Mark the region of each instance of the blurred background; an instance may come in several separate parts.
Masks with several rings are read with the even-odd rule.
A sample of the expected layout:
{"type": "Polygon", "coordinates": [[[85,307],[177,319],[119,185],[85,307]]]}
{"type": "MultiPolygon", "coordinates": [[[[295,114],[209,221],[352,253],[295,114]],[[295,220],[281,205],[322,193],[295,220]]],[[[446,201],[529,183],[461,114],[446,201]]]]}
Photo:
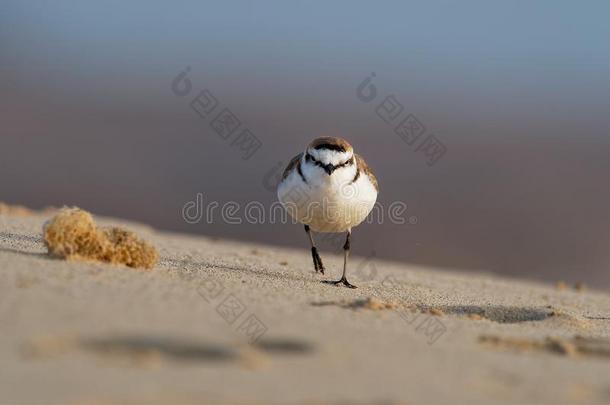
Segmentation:
{"type": "Polygon", "coordinates": [[[0,201],[34,207],[76,205],[99,214],[145,222],[160,229],[308,248],[303,229],[291,224],[234,225],[217,222],[189,224],[182,219],[182,207],[202,192],[205,204],[258,201],[269,206],[276,198],[265,179],[317,136],[345,136],[374,169],[380,183],[379,203],[406,202],[406,218],[416,217],[417,224],[366,224],[355,230],[353,244],[355,254],[449,268],[469,269],[549,281],[582,281],[596,288],[610,288],[610,194],[607,183],[610,172],[610,29],[607,3],[507,2],[386,2],[380,5],[351,2],[176,2],[2,1],[0,13],[0,201]],[[436,164],[428,166],[425,155],[403,141],[376,113],[377,106],[391,94],[405,107],[400,119],[412,113],[448,150],[436,164]],[[228,108],[263,144],[247,161],[231,141],[220,138],[209,124],[222,108],[228,108]],[[207,119],[196,114],[188,103],[204,88],[217,98],[219,106],[207,119]],[[171,83],[188,65],[192,91],[186,96],[176,96],[171,83]],[[357,97],[357,87],[373,72],[377,98],[367,103],[357,97]]]}

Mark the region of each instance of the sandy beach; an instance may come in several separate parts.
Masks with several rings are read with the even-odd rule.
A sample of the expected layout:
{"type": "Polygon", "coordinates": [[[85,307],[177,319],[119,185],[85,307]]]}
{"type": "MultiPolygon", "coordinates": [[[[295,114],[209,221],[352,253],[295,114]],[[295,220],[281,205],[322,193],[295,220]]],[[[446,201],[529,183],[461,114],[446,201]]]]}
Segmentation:
{"type": "Polygon", "coordinates": [[[319,281],[338,277],[343,257],[322,252],[329,274],[315,275],[305,240],[301,250],[159,232],[147,226],[120,220],[96,218],[101,224],[117,224],[132,230],[157,247],[161,260],[150,272],[92,262],[64,261],[49,257],[41,238],[42,225],[50,213],[0,213],[0,404],[193,404],[198,403],[259,404],[379,404],[610,403],[610,296],[607,292],[502,278],[483,273],[450,272],[356,256],[352,256],[351,279],[358,289],[335,288],[319,281]]]}

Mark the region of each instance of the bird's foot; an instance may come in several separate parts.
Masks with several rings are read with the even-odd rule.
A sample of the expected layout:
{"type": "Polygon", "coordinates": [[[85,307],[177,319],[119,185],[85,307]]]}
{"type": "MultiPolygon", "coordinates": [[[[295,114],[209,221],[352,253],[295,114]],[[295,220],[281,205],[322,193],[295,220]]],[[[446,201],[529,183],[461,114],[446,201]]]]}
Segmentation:
{"type": "Polygon", "coordinates": [[[337,286],[338,286],[341,284],[345,286],[346,287],[354,289],[358,287],[354,285],[350,283],[349,283],[345,277],[342,277],[339,281],[325,280],[321,281],[326,284],[331,284],[337,286]]]}
{"type": "Polygon", "coordinates": [[[322,274],[324,274],[325,269],[321,259],[320,255],[319,255],[316,247],[312,247],[311,252],[312,250],[312,255],[314,266],[316,273],[319,272],[322,274]]]}

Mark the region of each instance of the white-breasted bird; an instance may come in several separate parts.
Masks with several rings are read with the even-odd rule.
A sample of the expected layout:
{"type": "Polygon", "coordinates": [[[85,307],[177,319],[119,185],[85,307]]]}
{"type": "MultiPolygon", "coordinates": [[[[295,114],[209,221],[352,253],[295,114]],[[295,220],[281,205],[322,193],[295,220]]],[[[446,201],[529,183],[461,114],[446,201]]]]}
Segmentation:
{"type": "Polygon", "coordinates": [[[322,137],[314,140],[309,144],[305,151],[292,158],[285,170],[277,190],[279,200],[291,216],[299,222],[304,224],[305,230],[309,238],[315,271],[324,274],[324,267],[314,242],[312,231],[325,233],[332,232],[346,232],[346,240],[344,246],[344,261],[342,277],[337,281],[323,281],[326,283],[356,288],[347,281],[346,275],[352,229],[363,221],[374,207],[379,189],[376,178],[362,157],[354,153],[351,145],[345,139],[332,137],[322,137]]]}

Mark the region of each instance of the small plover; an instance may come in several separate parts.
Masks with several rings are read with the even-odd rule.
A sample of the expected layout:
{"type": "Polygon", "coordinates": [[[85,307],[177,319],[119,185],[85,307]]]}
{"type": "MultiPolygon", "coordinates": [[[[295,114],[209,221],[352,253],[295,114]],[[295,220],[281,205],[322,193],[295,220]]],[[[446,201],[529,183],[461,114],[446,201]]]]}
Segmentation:
{"type": "Polygon", "coordinates": [[[277,191],[279,201],[293,218],[303,224],[311,245],[311,251],[315,271],[324,274],[325,269],[314,242],[312,231],[324,233],[338,233],[347,232],[344,247],[344,260],[342,278],[337,281],[323,281],[326,283],[356,288],[347,281],[346,274],[352,228],[360,224],[367,216],[373,208],[378,194],[378,184],[376,178],[362,157],[354,153],[351,145],[345,139],[330,137],[321,137],[312,141],[304,151],[291,159],[284,172],[277,191]]]}

